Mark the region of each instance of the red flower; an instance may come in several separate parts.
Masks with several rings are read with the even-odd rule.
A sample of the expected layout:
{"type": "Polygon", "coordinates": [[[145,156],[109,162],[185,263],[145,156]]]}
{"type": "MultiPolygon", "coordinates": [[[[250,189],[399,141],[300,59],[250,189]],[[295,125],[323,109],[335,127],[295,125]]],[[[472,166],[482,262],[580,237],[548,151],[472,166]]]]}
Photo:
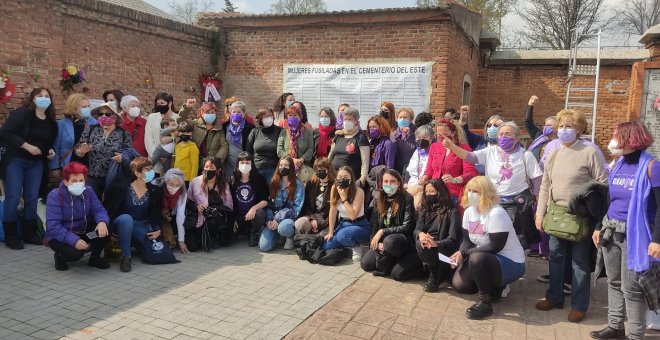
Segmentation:
{"type": "Polygon", "coordinates": [[[62,78],[65,80],[69,80],[71,76],[67,70],[66,69],[62,69],[61,74],[62,78]]]}
{"type": "Polygon", "coordinates": [[[350,154],[351,154],[355,153],[356,149],[356,147],[354,143],[353,142],[349,142],[346,146],[346,152],[350,154]]]}

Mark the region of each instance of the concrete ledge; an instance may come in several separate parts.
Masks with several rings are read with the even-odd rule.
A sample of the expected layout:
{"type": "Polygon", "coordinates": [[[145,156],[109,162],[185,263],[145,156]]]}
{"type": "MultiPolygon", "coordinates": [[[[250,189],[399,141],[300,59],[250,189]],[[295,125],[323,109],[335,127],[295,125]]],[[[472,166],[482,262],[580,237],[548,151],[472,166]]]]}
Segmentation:
{"type": "MultiPolygon", "coordinates": [[[[569,61],[569,50],[513,50],[511,51],[494,51],[491,56],[490,63],[492,66],[500,65],[568,65],[569,61]]],[[[648,59],[650,56],[648,49],[611,49],[601,50],[601,65],[631,65],[638,61],[648,59]]],[[[584,49],[578,52],[578,59],[585,62],[595,62],[596,56],[596,51],[584,49]]]]}

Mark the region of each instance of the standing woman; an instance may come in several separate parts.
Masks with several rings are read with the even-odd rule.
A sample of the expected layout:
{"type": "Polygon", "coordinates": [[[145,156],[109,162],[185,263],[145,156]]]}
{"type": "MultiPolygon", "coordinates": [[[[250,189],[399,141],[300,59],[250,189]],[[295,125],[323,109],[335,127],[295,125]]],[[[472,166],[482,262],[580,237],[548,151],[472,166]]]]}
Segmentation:
{"type": "Polygon", "coordinates": [[[223,163],[227,157],[229,147],[223,131],[221,120],[222,113],[218,109],[213,103],[203,103],[198,114],[198,118],[195,122],[193,130],[192,139],[197,146],[200,152],[200,158],[204,159],[208,157],[215,157],[223,163]]]}
{"type": "MultiPolygon", "coordinates": [[[[173,101],[174,100],[172,95],[166,92],[162,92],[157,94],[154,100],[154,105],[153,112],[147,116],[145,131],[145,137],[144,141],[146,150],[148,154],[149,158],[151,158],[156,148],[160,143],[161,122],[162,118],[171,118],[178,122],[179,120],[179,116],[176,112],[173,101]]],[[[162,166],[158,162],[155,169],[157,173],[162,173],[162,166]]]]}
{"type": "Polygon", "coordinates": [[[229,106],[229,118],[223,125],[223,130],[226,131],[226,138],[229,147],[228,151],[228,155],[224,162],[224,172],[228,179],[230,178],[233,172],[236,167],[238,155],[242,152],[247,149],[247,145],[248,137],[255,126],[246,120],[246,109],[245,104],[241,101],[236,101],[229,106]]]}
{"type": "Polygon", "coordinates": [[[295,167],[295,173],[304,183],[311,177],[312,173],[310,166],[315,149],[312,130],[306,128],[301,121],[302,114],[299,108],[295,106],[291,106],[287,111],[287,126],[279,135],[277,147],[277,154],[280,159],[284,158],[288,156],[293,159],[295,167]]]}
{"type": "Polygon", "coordinates": [[[343,122],[344,112],[349,106],[348,104],[344,103],[338,107],[337,111],[336,130],[343,130],[344,127],[343,122]]]}
{"type": "Polygon", "coordinates": [[[527,149],[533,153],[538,162],[541,158],[544,149],[548,142],[557,139],[557,122],[556,117],[552,116],[546,118],[542,130],[535,125],[533,115],[534,105],[538,100],[538,96],[531,96],[528,102],[528,105],[524,121],[524,125],[527,130],[532,142],[527,149]]]}
{"type": "Polygon", "coordinates": [[[310,123],[309,124],[307,111],[305,106],[303,102],[295,101],[292,106],[294,106],[300,109],[301,115],[301,122],[307,130],[313,131],[313,127],[310,123]]]}
{"type": "Polygon", "coordinates": [[[53,147],[58,131],[55,115],[56,115],[51,93],[47,88],[39,87],[31,92],[25,105],[11,112],[7,120],[0,130],[2,138],[2,144],[8,149],[2,160],[0,170],[5,186],[5,213],[3,221],[3,225],[5,232],[5,243],[9,248],[17,250],[23,249],[23,242],[38,245],[42,244],[42,240],[36,235],[37,201],[40,188],[49,160],[53,159],[55,155],[53,147]],[[24,202],[23,240],[18,239],[17,223],[18,219],[17,212],[21,196],[24,202]]]}
{"type": "Polygon", "coordinates": [[[397,118],[395,114],[395,107],[393,103],[389,102],[383,102],[380,109],[379,115],[384,118],[387,122],[390,129],[390,131],[394,131],[397,127],[397,122],[396,120],[397,118]]]}
{"type": "Polygon", "coordinates": [[[402,173],[407,166],[413,154],[417,148],[415,141],[415,132],[416,126],[413,124],[414,114],[413,110],[409,108],[403,107],[397,111],[397,127],[394,133],[394,142],[396,146],[397,153],[396,158],[396,170],[402,173]]]}
{"type": "Polygon", "coordinates": [[[267,211],[266,225],[262,230],[259,242],[260,251],[267,252],[276,248],[279,236],[287,237],[283,248],[288,250],[294,248],[293,238],[295,231],[295,220],[301,211],[304,200],[304,185],[300,180],[296,178],[294,160],[290,156],[286,156],[279,161],[278,168],[269,185],[269,203],[267,211]]]}
{"type": "Polygon", "coordinates": [[[413,234],[415,227],[415,213],[413,197],[403,189],[403,183],[400,175],[396,170],[386,169],[380,179],[380,185],[383,189],[376,194],[376,209],[372,215],[371,222],[372,227],[370,249],[361,259],[361,267],[368,272],[373,272],[373,276],[389,276],[398,281],[410,279],[421,272],[422,264],[415,250],[413,234]]]}
{"type": "Polygon", "coordinates": [[[274,124],[274,119],[273,110],[269,108],[261,108],[256,116],[257,128],[253,129],[248,137],[247,150],[250,154],[254,155],[254,162],[255,167],[267,182],[268,184],[273,176],[278,164],[279,160],[277,156],[277,144],[282,128],[274,124]]]}
{"type": "Polygon", "coordinates": [[[374,116],[369,119],[368,124],[369,140],[371,147],[370,169],[380,165],[384,165],[388,168],[395,169],[397,150],[396,146],[390,138],[391,130],[387,121],[382,117],[378,116],[374,116]]]}
{"type": "Polygon", "coordinates": [[[276,125],[282,127],[286,127],[286,112],[288,108],[292,106],[295,101],[295,97],[294,97],[293,93],[287,92],[279,96],[275,102],[273,106],[273,110],[275,115],[275,121],[276,125]]]}
{"type": "Polygon", "coordinates": [[[300,234],[320,233],[325,236],[329,223],[330,205],[331,187],[335,180],[335,171],[331,164],[327,158],[317,158],[314,163],[314,169],[315,173],[305,187],[305,198],[300,216],[295,223],[296,232],[300,234]]]}
{"type": "Polygon", "coordinates": [[[237,166],[234,170],[230,183],[235,215],[239,233],[247,236],[248,242],[248,246],[253,247],[258,244],[259,236],[260,232],[266,221],[266,214],[265,209],[268,204],[268,185],[264,179],[254,166],[254,162],[250,153],[243,151],[238,156],[237,166]]]}
{"type": "Polygon", "coordinates": [[[61,169],[72,161],[78,161],[74,151],[86,126],[99,124],[91,115],[91,110],[88,98],[84,94],[73,93],[66,100],[62,119],[57,120],[58,128],[58,133],[53,148],[56,154],[50,163],[51,172],[58,178],[61,177],[61,169]]]}
{"type": "Polygon", "coordinates": [[[315,158],[323,158],[328,157],[333,140],[335,136],[336,126],[336,119],[333,110],[329,107],[323,107],[319,114],[319,127],[313,130],[313,137],[316,147],[315,158]]]}
{"type": "Polygon", "coordinates": [[[369,140],[362,131],[359,126],[360,112],[355,108],[348,107],[344,112],[344,125],[343,134],[337,134],[333,143],[329,157],[332,162],[333,167],[337,170],[344,166],[349,166],[356,177],[356,184],[362,186],[367,183],[367,178],[369,173],[370,151],[370,147],[369,140]]]}
{"type": "Polygon", "coordinates": [[[122,98],[120,106],[122,110],[121,117],[121,122],[118,126],[128,132],[131,137],[133,147],[142,157],[147,157],[147,152],[145,146],[145,136],[146,120],[140,116],[141,112],[140,103],[137,97],[131,95],[127,95],[122,98]]]}
{"type": "Polygon", "coordinates": [[[645,125],[638,121],[620,123],[616,125],[610,149],[622,156],[613,168],[609,176],[609,185],[610,205],[601,229],[595,231],[592,238],[596,246],[601,246],[608,280],[608,324],[604,329],[591,332],[592,337],[598,339],[625,339],[624,322],[627,318],[629,329],[628,339],[643,339],[646,326],[646,312],[648,308],[639,281],[640,273],[660,264],[660,214],[656,213],[660,210],[660,163],[645,150],[653,144],[653,138],[645,125]]]}
{"type": "Polygon", "coordinates": [[[112,161],[122,163],[122,158],[121,153],[126,150],[132,147],[132,141],[128,132],[118,127],[121,122],[121,118],[114,110],[112,103],[106,103],[93,110],[98,116],[99,125],[86,127],[80,139],[75,152],[78,157],[84,157],[89,154],[88,158],[89,172],[86,182],[95,192],[98,198],[102,198],[106,183],[105,179],[112,161]]]}
{"type": "MultiPolygon", "coordinates": [[[[580,140],[580,132],[585,130],[587,122],[584,114],[573,110],[562,110],[557,114],[558,126],[558,138],[562,143],[562,147],[554,152],[546,162],[538,200],[538,207],[536,213],[536,227],[540,232],[544,227],[544,218],[550,209],[557,211],[562,207],[567,207],[573,192],[583,184],[593,180],[603,183],[607,181],[607,175],[596,150],[580,140]]],[[[573,241],[549,235],[550,257],[549,264],[550,280],[545,299],[536,304],[537,309],[545,311],[563,307],[564,297],[563,287],[567,253],[571,252],[573,273],[572,277],[571,310],[567,318],[571,322],[580,322],[584,317],[589,306],[591,266],[590,262],[592,245],[588,237],[573,241]]],[[[580,228],[590,228],[588,224],[575,221],[580,224],[580,228]]]]}
{"type": "Polygon", "coordinates": [[[124,94],[121,90],[117,89],[112,89],[114,90],[108,90],[103,93],[102,96],[104,102],[109,103],[114,102],[116,108],[119,108],[120,106],[121,101],[124,95],[124,94]]]}
{"type": "Polygon", "coordinates": [[[420,184],[420,179],[423,177],[426,170],[429,156],[429,150],[434,137],[433,129],[427,125],[422,125],[416,129],[415,134],[417,147],[409,161],[406,171],[409,177],[407,188],[407,190],[414,198],[415,207],[419,208],[422,200],[424,189],[423,185],[420,184]]]}

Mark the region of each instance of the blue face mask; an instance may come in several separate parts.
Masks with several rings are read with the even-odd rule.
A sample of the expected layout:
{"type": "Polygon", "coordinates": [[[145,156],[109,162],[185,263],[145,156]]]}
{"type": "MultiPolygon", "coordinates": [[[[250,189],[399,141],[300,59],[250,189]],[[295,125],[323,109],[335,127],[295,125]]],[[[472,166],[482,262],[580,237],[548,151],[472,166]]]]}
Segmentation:
{"type": "Polygon", "coordinates": [[[85,119],[91,116],[91,108],[87,107],[83,108],[81,108],[80,113],[81,118],[85,119]]]}
{"type": "Polygon", "coordinates": [[[42,109],[46,109],[50,106],[52,102],[50,98],[46,97],[36,97],[35,100],[35,104],[37,108],[42,109]]]}
{"type": "Polygon", "coordinates": [[[321,117],[319,120],[321,126],[328,127],[330,125],[331,121],[329,117],[321,117]]]}
{"type": "Polygon", "coordinates": [[[497,139],[498,132],[499,128],[495,126],[492,126],[487,128],[487,137],[490,139],[497,139]]]}
{"type": "Polygon", "coordinates": [[[215,122],[216,118],[217,118],[215,113],[207,113],[203,115],[203,119],[206,123],[211,124],[215,122]]]}
{"type": "Polygon", "coordinates": [[[155,177],[155,172],[152,168],[152,170],[150,170],[145,173],[145,177],[144,180],[146,183],[150,183],[155,177]]]}
{"type": "Polygon", "coordinates": [[[73,183],[68,185],[67,187],[69,192],[74,196],[79,196],[85,191],[86,187],[84,182],[76,182],[78,183],[73,183]]]}
{"type": "Polygon", "coordinates": [[[410,127],[410,120],[403,118],[402,118],[398,120],[398,127],[401,128],[406,128],[410,127]]]}

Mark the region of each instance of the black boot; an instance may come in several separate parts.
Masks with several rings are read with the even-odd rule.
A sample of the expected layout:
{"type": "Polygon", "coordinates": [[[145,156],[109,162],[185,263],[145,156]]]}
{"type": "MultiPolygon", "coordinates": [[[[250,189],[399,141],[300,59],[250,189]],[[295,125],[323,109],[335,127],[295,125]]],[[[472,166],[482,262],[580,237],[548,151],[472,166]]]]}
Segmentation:
{"type": "Polygon", "coordinates": [[[474,320],[480,320],[488,316],[492,315],[493,312],[492,307],[490,300],[490,293],[483,293],[479,292],[479,299],[477,302],[467,309],[466,314],[466,318],[474,320]]]}
{"type": "Polygon", "coordinates": [[[376,268],[373,273],[374,276],[381,276],[386,277],[390,275],[393,267],[395,263],[395,259],[393,257],[382,254],[377,254],[376,261],[376,268]]]}
{"type": "Polygon", "coordinates": [[[436,271],[431,271],[428,279],[424,287],[424,291],[427,292],[437,292],[438,290],[439,285],[438,278],[438,272],[436,271]]]}
{"type": "Polygon", "coordinates": [[[55,269],[59,271],[64,271],[68,270],[68,266],[66,262],[63,258],[59,252],[55,252],[54,255],[55,265],[55,269]]]}
{"type": "Polygon", "coordinates": [[[254,247],[258,245],[260,234],[256,232],[250,232],[248,242],[248,246],[250,247],[254,247]]]}
{"type": "Polygon", "coordinates": [[[36,219],[32,219],[24,221],[26,222],[23,224],[23,234],[24,242],[28,244],[43,245],[43,239],[38,236],[36,231],[37,229],[37,223],[36,219]]]}
{"type": "Polygon", "coordinates": [[[97,255],[96,256],[92,255],[89,260],[88,263],[89,266],[95,267],[99,269],[108,269],[110,266],[108,262],[104,259],[97,255]]]}
{"type": "Polygon", "coordinates": [[[131,270],[131,256],[122,256],[121,258],[120,267],[120,271],[125,272],[130,272],[131,270]]]}
{"type": "Polygon", "coordinates": [[[3,226],[5,234],[5,243],[7,247],[11,249],[18,250],[24,249],[23,241],[18,239],[17,234],[17,222],[3,222],[3,226]]]}
{"type": "Polygon", "coordinates": [[[625,333],[625,329],[614,329],[608,326],[607,325],[604,329],[590,332],[591,337],[595,339],[626,339],[625,333]]]}

